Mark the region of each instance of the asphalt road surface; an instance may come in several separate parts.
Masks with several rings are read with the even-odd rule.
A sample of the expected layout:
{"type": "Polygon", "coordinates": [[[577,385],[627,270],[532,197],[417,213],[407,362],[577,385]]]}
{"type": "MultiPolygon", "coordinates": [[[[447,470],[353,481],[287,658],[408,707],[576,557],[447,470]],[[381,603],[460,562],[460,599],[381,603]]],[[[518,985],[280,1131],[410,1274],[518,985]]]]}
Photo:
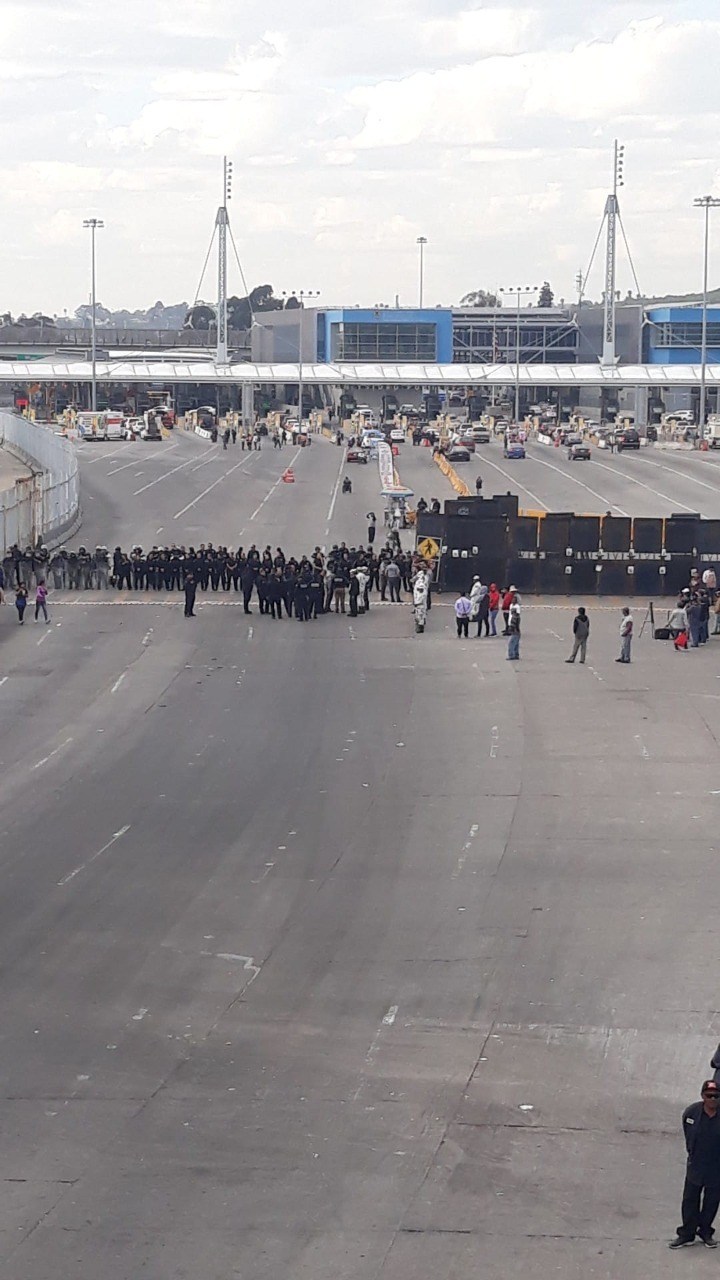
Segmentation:
{"type": "MultiPolygon", "coordinates": [[[[456,469],[474,493],[476,475],[483,477],[483,496],[510,491],[517,494],[523,509],[570,511],[578,513],[641,516],[664,516],[694,512],[709,518],[720,518],[720,453],[674,452],[649,447],[619,454],[593,448],[591,461],[568,461],[567,450],[530,442],[525,460],[504,459],[501,441],[478,446],[469,463],[458,463],[456,469]]],[[[451,493],[447,483],[433,463],[428,449],[402,445],[402,478],[424,496],[436,495],[442,499],[451,493]]]]}
{"type": "MultiPolygon", "coordinates": [[[[3,880],[0,914],[3,1175],[0,1181],[0,1268],[4,1280],[138,1280],[465,1280],[675,1277],[679,1263],[665,1248],[677,1224],[684,1163],[678,1115],[696,1095],[720,1031],[715,1003],[718,767],[716,645],[685,655],[637,634],[632,670],[616,665],[619,608],[592,606],[588,665],[567,670],[572,608],[544,603],[524,611],[521,663],[506,663],[503,639],[457,641],[450,607],[436,600],[425,636],[414,637],[409,605],[374,606],[365,618],[331,617],[305,624],[244,615],[234,595],[202,598],[197,618],[185,621],[179,599],[146,597],[134,605],[111,593],[51,599],[51,624],[17,626],[12,608],[0,609],[0,840],[3,880]]],[[[164,455],[139,444],[83,462],[88,541],[147,541],[193,501],[173,540],[268,542],[296,552],[338,540],[364,541],[366,511],[380,507],[374,467],[353,468],[354,494],[337,496],[341,451],[321,439],[295,459],[295,485],[277,481],[291,454],[211,456],[190,437],[164,455]]],[[[428,457],[405,447],[400,472],[443,494],[428,457]]],[[[612,472],[650,475],[650,458],[610,460],[612,472]]],[[[716,463],[679,463],[678,473],[714,478],[716,463]]],[[[692,1273],[706,1275],[718,1263],[697,1248],[692,1273]]],[[[532,488],[541,463],[511,464],[532,488]]],[[[618,503],[635,492],[628,479],[616,482],[618,503]]],[[[697,482],[677,476],[680,501],[697,482]]]]}

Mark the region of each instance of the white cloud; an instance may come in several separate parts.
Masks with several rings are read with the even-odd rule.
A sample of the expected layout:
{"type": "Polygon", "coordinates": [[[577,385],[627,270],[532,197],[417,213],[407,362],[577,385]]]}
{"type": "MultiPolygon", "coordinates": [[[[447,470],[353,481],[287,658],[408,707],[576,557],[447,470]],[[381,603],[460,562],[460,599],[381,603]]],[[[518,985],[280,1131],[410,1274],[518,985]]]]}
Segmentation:
{"type": "Polygon", "coordinates": [[[570,296],[575,270],[586,265],[602,211],[614,135],[627,143],[624,219],[643,287],[661,292],[696,285],[700,232],[692,196],[720,188],[716,141],[720,108],[715,69],[720,61],[720,18],[715,0],[602,0],[586,6],[574,0],[369,0],[330,7],[322,0],[126,0],[117,22],[94,0],[7,0],[0,9],[0,174],[4,207],[4,254],[0,310],[74,307],[87,292],[87,243],[81,220],[94,213],[106,220],[99,249],[101,293],[107,304],[129,306],[192,295],[209,239],[220,184],[219,157],[228,152],[236,164],[232,216],[247,275],[284,289],[301,282],[332,302],[415,299],[417,234],[427,234],[427,296],[434,302],[517,277],[550,278],[558,295],[570,296]]]}

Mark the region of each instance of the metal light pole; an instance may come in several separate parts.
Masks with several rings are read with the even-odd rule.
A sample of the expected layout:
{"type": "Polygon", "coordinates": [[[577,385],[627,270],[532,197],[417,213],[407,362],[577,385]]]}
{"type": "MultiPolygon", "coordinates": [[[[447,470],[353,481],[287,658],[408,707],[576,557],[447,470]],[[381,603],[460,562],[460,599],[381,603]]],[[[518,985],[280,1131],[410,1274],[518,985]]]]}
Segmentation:
{"type": "Polygon", "coordinates": [[[216,216],[216,225],[218,233],[218,290],[216,344],[216,365],[224,365],[228,363],[227,318],[227,234],[229,222],[227,204],[231,198],[232,178],[232,162],[224,156],[223,165],[223,199],[216,216]]]}
{"type": "MultiPolygon", "coordinates": [[[[298,330],[298,392],[299,396],[298,409],[298,421],[299,431],[302,431],[303,409],[303,369],[302,346],[302,317],[299,317],[298,330]]],[[[316,290],[305,291],[300,290],[284,296],[294,296],[300,303],[300,310],[304,309],[304,300],[318,298],[320,292],[316,290]]]]}
{"type": "Polygon", "coordinates": [[[91,364],[92,368],[91,397],[91,409],[93,413],[97,411],[96,345],[96,263],[95,240],[96,230],[104,226],[103,220],[95,218],[83,220],[83,227],[91,229],[91,364]]]}
{"type": "Polygon", "coordinates": [[[423,306],[424,288],[424,252],[425,246],[428,242],[427,237],[419,236],[416,241],[419,247],[419,307],[421,310],[423,306]]]}
{"type": "Polygon", "coordinates": [[[514,417],[515,425],[519,424],[520,376],[520,314],[521,298],[523,294],[530,296],[537,293],[538,286],[500,288],[499,293],[513,295],[517,300],[516,327],[516,356],[515,379],[515,404],[514,417]]]}
{"type": "Polygon", "coordinates": [[[694,205],[704,209],[703,297],[702,314],[701,366],[699,416],[698,430],[700,439],[703,440],[706,415],[706,378],[707,356],[707,316],[708,272],[709,240],[709,217],[710,209],[720,206],[720,199],[708,195],[694,200],[694,205]]]}

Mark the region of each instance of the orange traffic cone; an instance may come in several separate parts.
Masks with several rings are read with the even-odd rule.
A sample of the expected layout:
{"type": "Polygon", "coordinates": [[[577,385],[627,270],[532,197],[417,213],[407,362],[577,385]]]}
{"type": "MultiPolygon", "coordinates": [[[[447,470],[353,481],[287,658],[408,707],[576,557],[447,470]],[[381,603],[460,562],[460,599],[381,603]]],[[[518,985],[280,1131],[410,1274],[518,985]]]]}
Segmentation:
{"type": "Polygon", "coordinates": [[[294,483],[295,479],[294,472],[292,468],[288,468],[283,472],[282,477],[282,481],[286,483],[294,483]]]}

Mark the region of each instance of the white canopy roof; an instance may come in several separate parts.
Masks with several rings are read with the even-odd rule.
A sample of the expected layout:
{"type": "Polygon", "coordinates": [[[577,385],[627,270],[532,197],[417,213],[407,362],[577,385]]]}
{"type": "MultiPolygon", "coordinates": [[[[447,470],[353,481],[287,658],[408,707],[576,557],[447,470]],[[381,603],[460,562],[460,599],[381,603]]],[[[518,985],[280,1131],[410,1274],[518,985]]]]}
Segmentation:
{"type": "MultiPolygon", "coordinates": [[[[465,387],[514,384],[517,366],[510,364],[471,364],[391,363],[321,364],[309,363],[302,366],[303,381],[308,384],[369,387],[374,386],[400,387],[405,386],[465,387]]],[[[213,360],[187,362],[147,359],[97,361],[97,381],[104,383],[181,383],[234,384],[291,383],[299,380],[298,363],[244,363],[219,365],[213,360]]],[[[524,387],[613,386],[617,387],[656,386],[692,387],[700,383],[701,369],[700,365],[623,365],[613,368],[592,364],[541,364],[534,362],[520,365],[519,382],[524,387]]],[[[44,360],[32,361],[0,361],[0,382],[90,382],[93,375],[90,361],[44,360]]],[[[720,364],[707,364],[706,372],[707,384],[720,385],[720,364]]]]}

